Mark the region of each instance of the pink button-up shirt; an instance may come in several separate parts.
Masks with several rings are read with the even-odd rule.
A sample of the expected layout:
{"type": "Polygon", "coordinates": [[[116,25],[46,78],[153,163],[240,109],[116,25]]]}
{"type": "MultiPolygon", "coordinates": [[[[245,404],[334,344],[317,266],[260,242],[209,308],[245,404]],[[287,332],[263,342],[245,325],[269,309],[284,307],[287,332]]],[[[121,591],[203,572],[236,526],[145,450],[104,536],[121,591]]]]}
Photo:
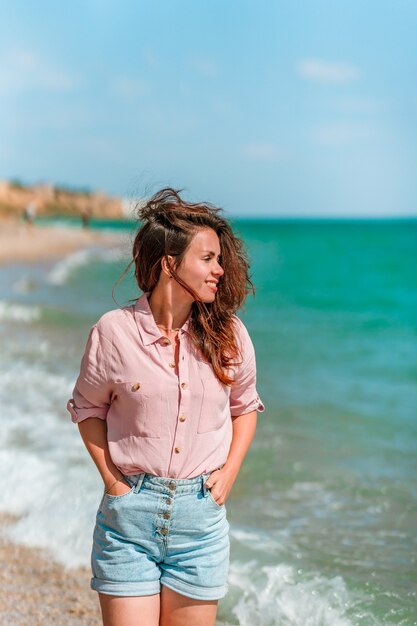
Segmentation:
{"type": "Polygon", "coordinates": [[[256,365],[254,348],[246,327],[238,317],[234,316],[242,358],[242,364],[229,368],[235,381],[231,387],[219,382],[210,366],[195,347],[188,332],[189,317],[178,333],[179,347],[178,372],[174,360],[174,344],[157,328],[148,300],[148,294],[144,293],[135,304],[108,312],[91,328],[77,381],[67,407],[75,424],[93,416],[107,421],[107,436],[110,455],[115,465],[126,475],[132,475],[143,471],[154,475],[175,478],[191,478],[214,470],[226,462],[232,438],[232,417],[265,408],[256,391],[256,365]]]}

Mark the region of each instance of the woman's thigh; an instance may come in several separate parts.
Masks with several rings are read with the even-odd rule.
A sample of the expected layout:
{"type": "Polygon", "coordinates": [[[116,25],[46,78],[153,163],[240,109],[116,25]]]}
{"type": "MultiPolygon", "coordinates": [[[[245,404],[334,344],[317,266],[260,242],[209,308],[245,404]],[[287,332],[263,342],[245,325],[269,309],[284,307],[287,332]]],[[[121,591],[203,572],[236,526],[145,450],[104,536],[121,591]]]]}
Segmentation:
{"type": "Polygon", "coordinates": [[[216,618],[218,602],[217,600],[196,600],[177,593],[165,585],[161,585],[160,616],[159,626],[214,626],[216,618]]]}
{"type": "Polygon", "coordinates": [[[160,608],[160,593],[146,596],[115,596],[99,593],[99,597],[103,622],[103,626],[159,626],[160,608]]]}

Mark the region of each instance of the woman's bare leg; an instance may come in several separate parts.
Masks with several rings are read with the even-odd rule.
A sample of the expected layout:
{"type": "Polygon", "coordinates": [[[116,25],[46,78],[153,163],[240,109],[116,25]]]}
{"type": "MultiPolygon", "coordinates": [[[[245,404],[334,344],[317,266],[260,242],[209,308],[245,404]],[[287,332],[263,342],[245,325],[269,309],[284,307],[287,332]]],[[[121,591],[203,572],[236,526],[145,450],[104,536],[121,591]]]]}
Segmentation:
{"type": "Polygon", "coordinates": [[[160,593],[146,596],[136,596],[132,597],[116,596],[99,593],[99,597],[103,622],[103,626],[159,626],[160,604],[160,593]]]}
{"type": "Polygon", "coordinates": [[[162,584],[160,596],[160,619],[159,626],[214,626],[216,619],[218,600],[196,600],[182,595],[175,592],[166,586],[162,584]]]}

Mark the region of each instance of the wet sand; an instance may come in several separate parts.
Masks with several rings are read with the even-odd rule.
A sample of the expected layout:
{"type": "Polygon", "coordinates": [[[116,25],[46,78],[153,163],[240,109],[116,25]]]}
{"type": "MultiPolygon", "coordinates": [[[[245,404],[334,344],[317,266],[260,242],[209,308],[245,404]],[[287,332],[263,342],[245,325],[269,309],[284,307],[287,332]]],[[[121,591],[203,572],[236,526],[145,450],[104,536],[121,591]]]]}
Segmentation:
{"type": "Polygon", "coordinates": [[[122,244],[126,241],[126,234],[118,236],[80,228],[49,226],[29,225],[12,219],[0,218],[0,264],[4,265],[8,262],[37,260],[60,256],[81,248],[92,245],[108,246],[110,247],[122,244]]]}
{"type": "Polygon", "coordinates": [[[58,626],[101,626],[102,622],[97,593],[89,588],[91,573],[88,568],[76,568],[68,569],[53,560],[47,551],[13,544],[4,539],[2,530],[6,525],[14,522],[16,518],[8,514],[0,514],[0,558],[2,566],[0,570],[0,613],[2,626],[44,626],[56,624],[58,626]]]}

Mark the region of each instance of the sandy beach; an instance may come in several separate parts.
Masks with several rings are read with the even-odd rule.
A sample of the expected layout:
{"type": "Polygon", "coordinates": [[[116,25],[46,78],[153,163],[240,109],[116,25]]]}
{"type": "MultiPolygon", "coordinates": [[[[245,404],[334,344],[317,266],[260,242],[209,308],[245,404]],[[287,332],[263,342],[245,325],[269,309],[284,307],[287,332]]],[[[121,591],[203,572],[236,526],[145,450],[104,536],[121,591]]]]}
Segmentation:
{"type": "Polygon", "coordinates": [[[79,229],[54,226],[29,225],[10,218],[0,218],[0,264],[2,265],[8,262],[38,260],[46,259],[52,257],[58,257],[84,247],[92,245],[108,246],[110,247],[119,245],[124,241],[123,237],[80,228],[79,229]]]}
{"type": "Polygon", "coordinates": [[[91,573],[88,568],[69,569],[54,561],[46,551],[13,544],[4,540],[2,531],[5,526],[14,522],[15,518],[8,514],[0,514],[0,555],[2,566],[0,570],[0,586],[2,590],[0,597],[0,616],[2,626],[45,626],[54,624],[58,626],[99,626],[101,619],[98,594],[89,588],[91,573]]]}

